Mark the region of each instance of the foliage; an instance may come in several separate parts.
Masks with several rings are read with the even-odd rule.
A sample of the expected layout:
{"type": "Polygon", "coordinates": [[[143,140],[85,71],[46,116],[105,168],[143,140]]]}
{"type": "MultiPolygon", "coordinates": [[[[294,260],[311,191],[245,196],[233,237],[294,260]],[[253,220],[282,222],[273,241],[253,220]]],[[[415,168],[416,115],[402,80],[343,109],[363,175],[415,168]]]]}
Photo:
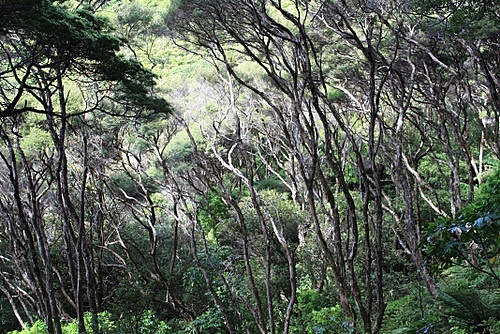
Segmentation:
{"type": "MultiPolygon", "coordinates": [[[[163,334],[172,333],[169,327],[165,322],[158,320],[150,310],[149,310],[140,316],[130,318],[126,316],[118,319],[113,319],[112,315],[108,312],[103,312],[99,314],[99,326],[101,333],[116,334],[124,333],[147,334],[163,334]]],[[[25,330],[9,332],[12,334],[44,334],[48,333],[45,324],[40,320],[25,330]]],[[[73,321],[62,325],[62,334],[79,334],[77,321],[73,321]]],[[[91,328],[91,315],[86,312],[85,319],[87,328],[91,328]]]]}
{"type": "Polygon", "coordinates": [[[38,320],[29,328],[25,329],[21,331],[16,331],[10,332],[13,334],[48,334],[48,332],[46,326],[44,322],[40,320],[38,320]]]}
{"type": "Polygon", "coordinates": [[[6,299],[2,298],[0,298],[0,324],[3,328],[4,331],[10,331],[14,330],[18,327],[18,323],[11,306],[6,299]]]}
{"type": "Polygon", "coordinates": [[[441,326],[442,316],[438,307],[439,305],[436,300],[420,287],[410,289],[408,294],[398,299],[392,300],[388,302],[382,333],[390,333],[394,334],[401,333],[446,333],[447,329],[440,329],[441,326]]]}
{"type": "Polygon", "coordinates": [[[498,270],[499,266],[498,256],[500,251],[498,247],[500,240],[500,169],[497,169],[486,178],[478,191],[475,201],[463,208],[456,218],[439,218],[428,226],[428,236],[424,244],[424,248],[429,257],[435,260],[434,265],[443,268],[456,264],[460,264],[472,267],[479,271],[483,272],[500,281],[498,270]]]}
{"type": "Polygon", "coordinates": [[[210,308],[199,316],[192,322],[189,325],[189,333],[197,333],[218,334],[222,334],[225,332],[224,327],[222,323],[223,319],[219,311],[215,308],[210,308]]]}
{"type": "Polygon", "coordinates": [[[202,199],[202,203],[197,218],[201,225],[207,233],[207,241],[217,244],[217,236],[215,233],[218,227],[221,228],[225,228],[224,221],[229,218],[229,208],[219,196],[214,192],[210,192],[202,199]]]}
{"type": "Polygon", "coordinates": [[[440,14],[440,20],[447,25],[446,33],[467,38],[475,37],[484,38],[493,38],[499,32],[498,28],[499,18],[494,13],[498,8],[498,2],[489,0],[471,1],[466,1],[458,2],[449,0],[443,1],[416,1],[421,13],[434,16],[436,12],[440,14]]]}
{"type": "Polygon", "coordinates": [[[30,155],[30,158],[34,158],[48,151],[52,148],[53,144],[49,133],[46,131],[37,127],[32,127],[29,132],[24,135],[21,144],[21,148],[30,155]]]}
{"type": "Polygon", "coordinates": [[[459,327],[470,330],[481,332],[486,328],[494,328],[500,321],[500,283],[483,273],[479,273],[471,268],[452,267],[443,273],[444,277],[440,281],[440,295],[445,315],[450,318],[450,323],[456,323],[455,327],[459,327]]]}
{"type": "Polygon", "coordinates": [[[371,333],[464,333],[499,330],[500,169],[484,174],[499,156],[498,4],[490,0],[369,1],[165,0],[102,1],[0,0],[0,279],[2,283],[0,327],[15,326],[16,314],[2,311],[11,306],[25,323],[43,318],[21,333],[56,333],[62,317],[80,318],[63,324],[62,333],[96,330],[89,311],[99,315],[100,332],[107,333],[371,333]]]}
{"type": "Polygon", "coordinates": [[[356,332],[348,320],[346,320],[339,305],[332,306],[328,306],[330,303],[329,298],[323,293],[310,289],[304,289],[299,292],[297,309],[301,316],[297,320],[297,324],[294,324],[291,329],[290,333],[325,334],[333,334],[354,333],[356,332]]]}
{"type": "MultiPolygon", "coordinates": [[[[19,11],[15,11],[8,22],[10,30],[0,32],[9,36],[21,36],[24,42],[23,47],[27,48],[27,52],[32,52],[35,61],[41,66],[53,63],[60,67],[61,75],[82,75],[96,82],[106,82],[116,84],[113,88],[114,94],[114,101],[119,101],[126,104],[140,114],[147,111],[167,113],[171,110],[167,102],[161,98],[154,97],[149,94],[151,88],[154,84],[154,75],[143,67],[139,62],[126,58],[119,54],[120,48],[123,42],[117,35],[110,33],[110,26],[106,20],[94,14],[91,9],[85,6],[74,10],[69,10],[58,4],[47,0],[42,0],[35,6],[21,7],[19,11]]],[[[4,112],[10,114],[16,112],[22,112],[25,108],[15,109],[15,105],[4,112]]],[[[17,43],[14,37],[10,42],[17,43]]],[[[27,87],[20,87],[21,91],[27,87]]],[[[13,71],[17,70],[14,66],[13,71]]]]}

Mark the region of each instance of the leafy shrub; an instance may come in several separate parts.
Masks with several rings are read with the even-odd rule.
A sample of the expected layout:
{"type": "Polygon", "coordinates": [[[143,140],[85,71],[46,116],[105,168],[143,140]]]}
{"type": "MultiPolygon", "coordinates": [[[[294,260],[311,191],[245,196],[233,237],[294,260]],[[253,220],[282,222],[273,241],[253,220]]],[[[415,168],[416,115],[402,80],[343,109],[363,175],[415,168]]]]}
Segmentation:
{"type": "Polygon", "coordinates": [[[383,325],[383,333],[399,334],[406,333],[438,333],[438,327],[440,327],[441,316],[437,303],[425,290],[417,288],[412,288],[408,294],[398,299],[388,302],[385,313],[383,325]]]}
{"type": "Polygon", "coordinates": [[[469,268],[452,267],[444,273],[447,275],[440,285],[439,291],[445,315],[449,318],[451,323],[457,328],[462,328],[470,332],[477,332],[482,333],[485,329],[494,333],[500,322],[500,285],[497,281],[486,275],[477,273],[473,269],[469,268]]]}
{"type": "Polygon", "coordinates": [[[21,331],[14,331],[10,333],[12,334],[48,334],[47,328],[44,322],[40,320],[38,320],[29,328],[25,329],[21,331]]]}
{"type": "Polygon", "coordinates": [[[498,276],[499,262],[497,258],[500,250],[498,246],[500,239],[500,168],[497,167],[495,171],[487,177],[477,193],[474,201],[462,209],[456,218],[440,217],[430,224],[428,228],[428,237],[423,245],[426,253],[431,261],[431,266],[436,272],[454,265],[461,265],[474,268],[478,271],[485,273],[499,281],[498,276]]]}
{"type": "MultiPolygon", "coordinates": [[[[99,313],[99,330],[101,333],[112,334],[133,333],[138,334],[166,334],[175,333],[167,323],[156,318],[152,311],[148,310],[139,316],[121,318],[113,321],[111,313],[107,312],[99,313]]],[[[39,320],[30,327],[24,330],[11,332],[11,334],[48,334],[46,325],[43,321],[39,320]]],[[[76,319],[68,323],[62,324],[62,334],[78,334],[78,324],[76,319]]],[[[88,332],[90,333],[91,325],[91,313],[85,313],[85,325],[88,332]]]]}
{"type": "Polygon", "coordinates": [[[354,333],[355,329],[351,326],[349,321],[344,316],[340,305],[336,305],[334,306],[328,305],[328,298],[325,298],[325,295],[313,289],[306,289],[298,292],[298,303],[297,307],[300,312],[300,318],[291,326],[290,333],[299,334],[299,333],[316,334],[339,334],[354,333]]]}

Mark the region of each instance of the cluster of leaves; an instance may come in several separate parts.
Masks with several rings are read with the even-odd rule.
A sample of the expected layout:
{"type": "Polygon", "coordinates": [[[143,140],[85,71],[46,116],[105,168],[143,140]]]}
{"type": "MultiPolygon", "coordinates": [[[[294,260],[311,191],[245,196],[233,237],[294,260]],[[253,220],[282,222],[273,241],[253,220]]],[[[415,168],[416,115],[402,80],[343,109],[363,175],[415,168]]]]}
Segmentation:
{"type": "Polygon", "coordinates": [[[445,1],[440,0],[436,1],[417,1],[418,6],[421,13],[427,15],[434,15],[438,12],[439,19],[446,30],[446,33],[464,38],[478,37],[481,38],[494,38],[498,35],[499,29],[499,19],[497,14],[495,14],[498,10],[498,2],[490,0],[470,1],[455,1],[447,0],[445,1]]]}
{"type": "MultiPolygon", "coordinates": [[[[151,311],[147,311],[139,317],[124,317],[120,319],[116,319],[108,312],[101,312],[99,315],[99,328],[102,333],[116,334],[121,333],[133,333],[142,334],[151,333],[160,334],[175,333],[171,331],[172,327],[163,321],[158,320],[151,311]]],[[[47,328],[43,321],[36,321],[32,326],[23,330],[10,332],[12,334],[48,334],[47,328]]],[[[76,320],[62,325],[62,334],[79,334],[78,327],[76,320]]],[[[91,325],[91,315],[86,312],[85,319],[86,324],[90,329],[91,325]]]]}
{"type": "Polygon", "coordinates": [[[291,327],[290,333],[325,334],[336,334],[355,333],[355,328],[351,326],[350,322],[346,320],[339,305],[331,305],[331,299],[327,293],[318,291],[314,289],[302,289],[298,295],[298,303],[297,308],[301,315],[301,317],[297,319],[297,323],[291,327]]]}
{"type": "MultiPolygon", "coordinates": [[[[92,8],[83,6],[73,10],[66,8],[61,4],[47,0],[41,0],[30,6],[17,5],[5,21],[0,24],[0,35],[12,36],[17,35],[25,45],[29,45],[32,56],[31,62],[50,67],[58,67],[62,75],[82,76],[95,82],[107,82],[110,90],[114,95],[113,100],[119,102],[138,113],[144,112],[148,116],[151,112],[160,113],[169,113],[171,109],[170,105],[163,99],[151,95],[150,90],[155,84],[155,76],[140,63],[134,59],[126,58],[119,52],[125,41],[112,32],[111,26],[108,20],[94,13],[92,8]]],[[[8,7],[12,5],[10,1],[6,1],[4,6],[8,7]]],[[[2,114],[8,114],[5,110],[2,114]]]]}
{"type": "Polygon", "coordinates": [[[443,312],[452,326],[462,328],[472,332],[483,332],[487,329],[494,334],[500,325],[500,283],[492,277],[477,271],[470,267],[457,267],[455,266],[448,269],[442,273],[443,276],[440,281],[440,302],[442,306],[443,312]]]}
{"type": "Polygon", "coordinates": [[[463,265],[470,266],[500,281],[499,270],[499,260],[500,250],[498,246],[500,242],[500,169],[496,168],[483,183],[479,189],[475,200],[460,211],[456,218],[440,217],[428,226],[428,236],[423,245],[425,251],[430,258],[435,270],[441,270],[453,265],[463,265]]]}
{"type": "Polygon", "coordinates": [[[500,170],[497,165],[493,172],[487,177],[479,188],[474,201],[465,207],[458,213],[456,218],[442,217],[429,224],[428,231],[428,236],[423,246],[430,263],[429,267],[439,276],[439,294],[444,316],[449,327],[466,332],[482,332],[486,330],[495,333],[498,329],[500,321],[500,301],[499,297],[500,279],[500,262],[498,258],[500,254],[500,186],[500,170]]]}

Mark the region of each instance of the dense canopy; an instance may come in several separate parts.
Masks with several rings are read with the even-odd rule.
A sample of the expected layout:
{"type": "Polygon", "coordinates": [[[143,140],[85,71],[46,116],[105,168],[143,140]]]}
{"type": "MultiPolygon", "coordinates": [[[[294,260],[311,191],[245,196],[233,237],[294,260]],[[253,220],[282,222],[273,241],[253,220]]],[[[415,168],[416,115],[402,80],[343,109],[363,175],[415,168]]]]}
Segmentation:
{"type": "Polygon", "coordinates": [[[0,0],[0,283],[0,328],[18,333],[494,333],[500,331],[500,188],[500,6],[497,1],[229,0],[104,0],[22,1],[0,0]]]}

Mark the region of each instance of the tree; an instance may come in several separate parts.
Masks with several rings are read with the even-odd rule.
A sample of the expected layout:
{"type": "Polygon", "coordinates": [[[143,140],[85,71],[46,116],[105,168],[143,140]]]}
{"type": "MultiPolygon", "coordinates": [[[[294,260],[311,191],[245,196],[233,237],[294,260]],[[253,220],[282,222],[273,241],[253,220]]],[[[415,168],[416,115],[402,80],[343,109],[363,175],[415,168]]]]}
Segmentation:
{"type": "Polygon", "coordinates": [[[67,273],[71,280],[70,295],[62,288],[65,282],[59,282],[62,289],[61,293],[75,309],[79,322],[79,332],[85,332],[84,311],[88,307],[93,315],[93,331],[98,333],[97,312],[97,293],[92,243],[88,236],[93,234],[87,227],[88,208],[86,200],[89,187],[89,122],[98,112],[118,116],[146,118],[155,113],[165,114],[171,110],[165,101],[149,94],[154,82],[154,76],[134,60],[129,60],[118,54],[122,41],[109,33],[106,21],[93,14],[88,6],[71,10],[51,1],[41,1],[32,6],[14,5],[8,2],[4,6],[16,6],[2,28],[0,36],[2,52],[0,62],[2,137],[7,149],[2,155],[3,167],[8,173],[6,178],[14,198],[5,198],[3,206],[10,222],[6,229],[5,240],[10,240],[13,265],[17,272],[9,279],[12,288],[16,286],[13,279],[28,277],[23,284],[36,296],[39,315],[44,317],[50,333],[61,333],[59,301],[55,293],[56,289],[55,277],[60,275],[59,268],[53,266],[50,251],[53,244],[49,239],[62,237],[65,246],[67,273]],[[27,113],[42,114],[45,118],[36,129],[49,136],[51,142],[39,161],[27,159],[30,152],[26,152],[19,141],[19,131],[29,133],[27,113]],[[49,231],[47,219],[53,213],[62,224],[49,231]],[[22,244],[31,245],[27,249],[17,246],[22,244]],[[22,198],[26,195],[32,202],[25,202],[22,198]],[[68,154],[69,144],[75,149],[68,154]]]}
{"type": "MultiPolygon", "coordinates": [[[[222,75],[228,93],[236,102],[239,92],[245,90],[261,103],[255,105],[251,121],[241,121],[251,113],[242,111],[230,103],[233,131],[230,137],[224,131],[219,135],[229,142],[230,148],[218,158],[224,167],[242,179],[252,180],[252,174],[235,169],[237,153],[246,149],[245,143],[255,140],[257,149],[251,152],[260,156],[268,172],[279,177],[278,165],[289,179],[283,177],[279,180],[287,186],[300,204],[308,209],[321,250],[334,274],[344,315],[354,323],[360,322],[366,332],[379,332],[385,308],[383,250],[392,233],[424,280],[429,291],[436,296],[436,289],[425,264],[420,246],[422,229],[429,215],[454,215],[473,198],[475,179],[483,168],[482,145],[478,151],[474,146],[478,141],[476,129],[483,129],[481,114],[490,110],[491,103],[479,108],[479,96],[467,95],[473,81],[483,75],[465,77],[459,66],[464,58],[464,49],[445,50],[449,44],[436,42],[418,14],[417,7],[403,6],[395,2],[373,3],[352,2],[246,1],[215,1],[193,2],[186,1],[172,23],[176,37],[191,44],[191,51],[203,54],[222,75]],[[431,165],[447,182],[431,184],[424,175],[431,165]],[[258,117],[267,118],[267,131],[259,127],[258,117]],[[252,66],[253,74],[244,71],[244,66],[252,66]],[[478,109],[469,108],[469,101],[478,109]]],[[[489,136],[493,154],[497,138],[489,136]]]]}
{"type": "MultiPolygon", "coordinates": [[[[111,320],[138,331],[144,323],[156,323],[181,331],[287,333],[313,331],[374,333],[402,325],[417,329],[438,318],[437,298],[452,306],[447,313],[454,317],[475,293],[467,293],[461,301],[452,290],[442,290],[442,277],[432,275],[433,263],[461,264],[480,273],[471,285],[497,280],[497,209],[483,201],[495,198],[493,193],[476,187],[496,189],[484,172],[498,160],[498,52],[497,16],[491,1],[318,1],[230,0],[126,2],[84,1],[51,2],[43,0],[30,7],[26,2],[3,1],[0,6],[14,15],[0,15],[0,121],[0,138],[1,218],[0,233],[2,294],[21,325],[43,317],[50,332],[61,332],[59,318],[76,318],[81,331],[85,330],[84,312],[90,310],[94,332],[98,332],[98,311],[111,310],[111,320]],[[397,310],[417,302],[420,308],[406,312],[408,319],[396,322],[397,310]],[[153,91],[154,77],[139,61],[159,75],[167,85],[153,91]],[[174,101],[178,112],[168,118],[171,107],[159,97],[159,93],[174,101]],[[93,10],[105,7],[109,22],[93,10]],[[435,302],[437,306],[424,311],[423,302],[435,302]],[[424,285],[436,300],[426,299],[424,285]],[[432,237],[425,242],[429,226],[432,237]]],[[[494,317],[496,300],[478,305],[494,317]]],[[[474,326],[490,317],[474,317],[474,326]]]]}
{"type": "MultiPolygon", "coordinates": [[[[304,194],[302,205],[308,208],[314,229],[323,253],[334,273],[342,307],[347,318],[354,322],[359,315],[366,331],[378,331],[383,313],[381,240],[382,202],[379,165],[376,161],[377,112],[374,93],[370,95],[372,106],[361,110],[363,115],[371,115],[369,131],[359,134],[367,138],[367,147],[364,152],[358,141],[358,135],[351,127],[350,114],[343,114],[333,101],[328,99],[327,88],[329,84],[323,64],[322,43],[315,40],[320,39],[310,29],[316,21],[309,21],[310,8],[291,2],[289,6],[275,2],[227,2],[223,5],[214,1],[187,5],[183,17],[189,17],[189,23],[180,27],[179,31],[196,46],[203,48],[213,56],[215,66],[228,73],[238,83],[266,102],[266,110],[277,125],[278,133],[273,136],[270,142],[289,160],[293,169],[287,169],[287,174],[304,194]],[[345,167],[350,158],[357,164],[363,186],[360,194],[364,202],[356,202],[346,179],[345,167]],[[254,77],[246,78],[233,60],[254,62],[269,82],[266,91],[254,77]],[[360,275],[367,279],[358,278],[357,263],[361,258],[360,247],[364,249],[365,269],[360,275]],[[377,315],[372,329],[372,291],[376,292],[376,303],[377,315]],[[332,229],[331,237],[325,235],[325,225],[332,229]],[[204,12],[203,20],[198,20],[197,12],[204,12]],[[350,147],[352,154],[346,155],[345,146],[350,147]],[[362,295],[362,291],[367,292],[366,300],[362,295]],[[361,289],[360,282],[367,285],[361,289]],[[368,153],[366,160],[362,155],[368,153]]],[[[238,150],[243,134],[243,125],[235,111],[236,128],[234,145],[229,152],[238,150]]],[[[264,160],[269,154],[267,150],[260,153],[264,160]]],[[[269,171],[274,164],[265,159],[269,171]]],[[[367,52],[365,45],[360,41],[360,48],[367,52]]],[[[225,165],[231,170],[232,166],[230,159],[225,165]]],[[[327,8],[333,13],[338,8],[327,8]]]]}

